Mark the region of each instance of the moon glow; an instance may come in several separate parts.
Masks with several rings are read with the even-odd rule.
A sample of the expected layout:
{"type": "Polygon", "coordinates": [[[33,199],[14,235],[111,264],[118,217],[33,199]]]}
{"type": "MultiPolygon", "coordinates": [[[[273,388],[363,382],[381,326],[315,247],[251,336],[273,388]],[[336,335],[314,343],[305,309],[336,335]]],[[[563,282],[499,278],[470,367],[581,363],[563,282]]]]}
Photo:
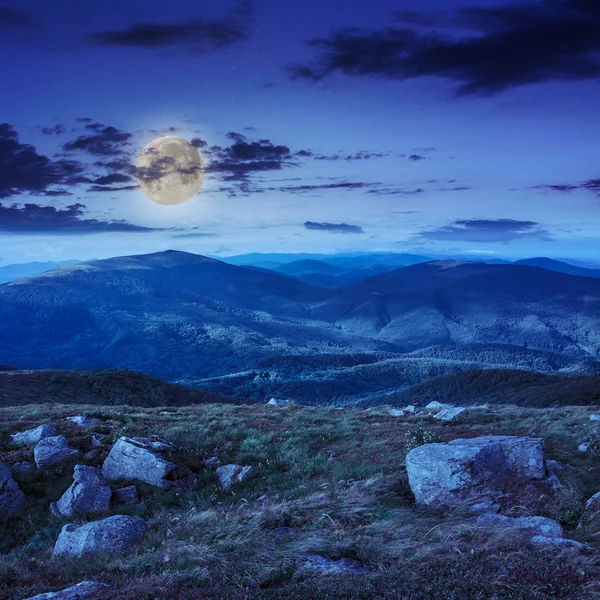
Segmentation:
{"type": "Polygon", "coordinates": [[[189,141],[177,136],[163,136],[153,140],[144,147],[139,156],[136,165],[136,175],[141,189],[148,198],[161,205],[177,205],[188,201],[194,197],[200,189],[204,180],[203,159],[201,153],[189,141]]]}

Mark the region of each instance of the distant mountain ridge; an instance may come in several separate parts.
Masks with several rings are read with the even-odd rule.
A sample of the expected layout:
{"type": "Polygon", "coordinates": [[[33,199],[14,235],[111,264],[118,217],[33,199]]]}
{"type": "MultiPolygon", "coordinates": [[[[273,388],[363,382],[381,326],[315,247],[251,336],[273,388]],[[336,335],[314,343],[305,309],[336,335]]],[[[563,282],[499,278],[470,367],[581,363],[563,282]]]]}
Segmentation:
{"type": "MultiPolygon", "coordinates": [[[[435,261],[393,270],[344,287],[325,289],[273,271],[236,266],[195,254],[171,251],[145,255],[122,257],[67,266],[0,286],[0,362],[24,368],[127,368],[172,381],[197,381],[259,368],[246,382],[255,398],[269,388],[260,378],[286,382],[284,371],[276,367],[266,372],[258,367],[267,358],[302,356],[319,358],[308,375],[289,375],[299,382],[316,376],[316,370],[328,369],[328,356],[387,355],[384,379],[368,388],[370,393],[393,387],[394,370],[398,368],[398,386],[412,385],[430,376],[446,374],[478,365],[477,351],[461,357],[461,350],[483,345],[502,354],[502,367],[534,368],[546,371],[585,372],[600,358],[600,279],[575,276],[523,265],[489,265],[473,262],[435,261]],[[401,382],[408,367],[413,375],[401,382]],[[393,357],[402,358],[402,364],[389,361],[393,357]],[[416,372],[408,363],[419,365],[416,372]]],[[[338,381],[344,381],[344,397],[352,396],[352,377],[364,377],[380,368],[382,358],[377,358],[366,370],[343,366],[338,381]]],[[[216,388],[219,393],[229,393],[226,388],[216,388]]]]}

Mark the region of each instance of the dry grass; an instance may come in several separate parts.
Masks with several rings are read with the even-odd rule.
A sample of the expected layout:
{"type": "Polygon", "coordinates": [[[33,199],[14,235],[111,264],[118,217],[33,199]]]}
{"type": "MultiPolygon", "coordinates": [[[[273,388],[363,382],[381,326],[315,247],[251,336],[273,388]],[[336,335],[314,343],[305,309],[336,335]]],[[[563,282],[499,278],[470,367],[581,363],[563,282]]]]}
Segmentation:
{"type": "MultiPolygon", "coordinates": [[[[171,408],[166,415],[161,408],[42,405],[1,409],[0,460],[8,464],[32,459],[31,448],[11,449],[8,434],[51,421],[70,441],[71,445],[85,451],[90,450],[91,433],[64,422],[63,417],[84,413],[102,418],[96,431],[112,436],[159,434],[185,447],[175,461],[199,476],[192,490],[161,492],[139,485],[146,506],[121,510],[145,517],[152,527],[142,544],[121,555],[109,554],[83,559],[52,561],[49,556],[63,521],[49,517],[48,507],[69,485],[73,464],[15,477],[28,496],[28,513],[5,523],[0,548],[0,599],[18,599],[49,590],[60,589],[86,579],[100,580],[115,586],[122,599],[335,599],[403,598],[413,600],[543,600],[553,598],[586,600],[600,597],[600,569],[595,556],[539,554],[511,534],[479,530],[458,511],[447,514],[415,508],[404,467],[405,449],[420,441],[443,440],[487,434],[527,434],[546,438],[547,456],[568,465],[562,475],[565,488],[556,496],[519,489],[507,489],[504,509],[515,514],[542,514],[562,521],[568,536],[600,549],[600,537],[590,528],[574,529],[585,499],[600,489],[600,457],[576,452],[579,439],[595,440],[599,433],[586,408],[537,409],[494,408],[494,413],[468,413],[455,423],[443,424],[422,417],[394,418],[382,407],[366,411],[294,406],[284,411],[264,406],[217,405],[171,408]],[[226,493],[218,488],[215,474],[202,468],[201,459],[216,454],[223,461],[255,465],[256,477],[226,493]],[[307,554],[350,559],[377,569],[368,575],[323,576],[303,567],[300,557],[307,554]]],[[[108,449],[90,464],[98,465],[108,449]]]]}

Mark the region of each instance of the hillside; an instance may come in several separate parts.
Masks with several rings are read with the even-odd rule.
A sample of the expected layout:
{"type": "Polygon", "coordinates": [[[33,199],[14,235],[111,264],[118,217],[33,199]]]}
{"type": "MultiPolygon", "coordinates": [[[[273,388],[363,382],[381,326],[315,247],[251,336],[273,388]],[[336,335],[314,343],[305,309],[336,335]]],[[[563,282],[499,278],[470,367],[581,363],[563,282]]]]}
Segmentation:
{"type": "Polygon", "coordinates": [[[415,402],[427,403],[433,401],[448,402],[462,405],[489,404],[508,404],[520,406],[535,407],[572,406],[579,405],[588,406],[600,404],[600,374],[574,377],[556,376],[528,371],[487,369],[489,370],[470,370],[434,378],[411,387],[404,391],[380,397],[378,401],[396,404],[400,406],[415,402]]]}
{"type": "MultiPolygon", "coordinates": [[[[252,386],[261,388],[265,380],[284,383],[291,396],[305,401],[308,386],[313,386],[314,401],[327,401],[333,396],[347,401],[359,395],[398,390],[432,377],[479,367],[513,368],[575,373],[595,372],[600,354],[600,280],[574,276],[529,266],[438,261],[399,268],[341,288],[327,289],[264,269],[241,267],[189,253],[169,251],[155,254],[108,259],[65,267],[0,286],[0,362],[26,369],[130,369],[167,380],[196,384],[210,378],[210,389],[224,395],[240,394],[240,386],[220,386],[231,375],[255,372],[252,386]],[[278,368],[264,369],[265,360],[283,363],[291,356],[320,357],[312,372],[301,376],[278,368]],[[347,368],[329,377],[339,355],[384,357],[387,362],[364,369],[347,368]],[[329,380],[332,387],[314,387],[312,380],[329,380]],[[389,367],[393,358],[401,368],[389,367]],[[485,347],[485,358],[477,353],[485,347]]],[[[252,398],[264,398],[272,388],[250,390],[252,398]]]]}
{"type": "MultiPolygon", "coordinates": [[[[14,477],[27,498],[21,512],[4,522],[0,545],[0,600],[13,600],[68,587],[86,579],[111,585],[110,600],[385,600],[392,598],[423,600],[595,600],[600,593],[599,542],[595,521],[577,528],[586,500],[600,488],[597,453],[576,451],[581,439],[599,448],[597,423],[589,420],[590,409],[578,407],[543,410],[497,406],[490,410],[473,410],[446,424],[425,415],[392,418],[385,407],[364,411],[327,408],[214,405],[182,407],[166,412],[160,408],[40,405],[0,409],[0,461],[13,467],[14,477]],[[536,549],[528,545],[526,534],[506,528],[485,529],[458,507],[448,511],[416,506],[404,463],[408,451],[423,444],[492,434],[541,436],[545,441],[545,457],[556,461],[561,489],[553,494],[535,494],[514,482],[503,490],[502,511],[513,518],[535,515],[559,521],[566,538],[586,544],[587,552],[536,549]],[[119,436],[159,436],[179,446],[168,455],[188,484],[166,490],[138,482],[134,485],[141,502],[128,505],[111,505],[108,512],[88,517],[63,518],[50,515],[49,504],[59,499],[72,482],[74,460],[38,469],[23,469],[23,463],[33,465],[33,447],[12,447],[9,434],[51,423],[73,448],[87,454],[78,463],[100,467],[119,436]],[[117,513],[142,518],[150,527],[142,540],[122,551],[108,551],[81,558],[51,559],[51,552],[64,524],[98,520],[117,513]],[[201,461],[216,456],[222,463],[254,466],[253,476],[223,491],[216,474],[201,461]],[[65,418],[82,413],[98,420],[88,428],[77,427],[65,418]],[[101,440],[101,446],[89,455],[93,435],[101,440]]],[[[125,484],[111,481],[113,492],[125,484]]]]}
{"type": "Polygon", "coordinates": [[[0,406],[20,406],[30,404],[54,403],[67,404],[153,406],[183,406],[213,402],[240,403],[249,402],[242,397],[231,398],[164,382],[150,376],[125,370],[113,369],[103,371],[99,370],[83,371],[70,370],[66,371],[51,370],[39,371],[0,370],[0,406]]]}

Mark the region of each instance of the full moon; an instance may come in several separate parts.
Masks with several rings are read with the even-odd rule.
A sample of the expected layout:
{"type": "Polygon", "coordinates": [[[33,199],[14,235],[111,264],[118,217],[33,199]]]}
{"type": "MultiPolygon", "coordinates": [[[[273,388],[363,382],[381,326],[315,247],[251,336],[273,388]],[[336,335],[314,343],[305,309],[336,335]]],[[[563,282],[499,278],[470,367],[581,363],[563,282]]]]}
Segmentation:
{"type": "Polygon", "coordinates": [[[194,197],[200,189],[204,180],[203,161],[201,153],[189,141],[177,136],[164,136],[155,139],[146,145],[141,152],[136,163],[136,174],[141,189],[148,198],[161,205],[177,205],[188,201],[194,197]]]}

